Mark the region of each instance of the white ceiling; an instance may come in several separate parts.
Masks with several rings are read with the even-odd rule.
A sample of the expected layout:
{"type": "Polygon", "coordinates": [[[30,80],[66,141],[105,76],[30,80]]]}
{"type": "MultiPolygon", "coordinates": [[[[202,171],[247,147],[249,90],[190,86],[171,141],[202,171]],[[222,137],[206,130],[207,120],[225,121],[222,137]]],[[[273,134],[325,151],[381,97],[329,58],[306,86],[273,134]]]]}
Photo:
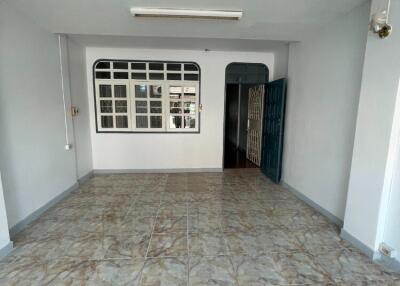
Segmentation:
{"type": "MultiPolygon", "coordinates": [[[[159,0],[5,0],[46,29],[55,33],[86,35],[106,35],[123,36],[123,42],[125,36],[144,37],[177,37],[231,39],[250,39],[265,40],[298,41],[308,32],[318,28],[343,15],[366,0],[210,0],[171,0],[167,1],[159,0]],[[151,7],[220,9],[243,10],[244,14],[242,20],[238,21],[178,19],[135,19],[130,14],[128,9],[133,6],[151,7]]],[[[88,41],[96,41],[93,37],[88,41]]]]}

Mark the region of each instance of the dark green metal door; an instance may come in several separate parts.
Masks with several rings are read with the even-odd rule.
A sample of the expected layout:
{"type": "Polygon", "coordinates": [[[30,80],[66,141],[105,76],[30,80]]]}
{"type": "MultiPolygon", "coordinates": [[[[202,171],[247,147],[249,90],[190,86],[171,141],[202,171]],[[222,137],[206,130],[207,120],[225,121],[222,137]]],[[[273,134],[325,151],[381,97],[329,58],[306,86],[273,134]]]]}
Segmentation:
{"type": "Polygon", "coordinates": [[[273,181],[277,183],[281,180],[282,155],[283,147],[284,123],[287,79],[280,79],[266,84],[265,93],[265,100],[263,120],[262,156],[261,168],[263,173],[273,181]]]}

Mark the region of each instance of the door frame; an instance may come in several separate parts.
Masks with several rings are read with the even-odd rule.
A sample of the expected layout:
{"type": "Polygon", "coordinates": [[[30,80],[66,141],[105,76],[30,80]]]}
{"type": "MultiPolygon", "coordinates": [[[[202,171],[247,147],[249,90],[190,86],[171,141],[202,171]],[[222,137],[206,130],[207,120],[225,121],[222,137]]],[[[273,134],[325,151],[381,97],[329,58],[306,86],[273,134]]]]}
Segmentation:
{"type": "Polygon", "coordinates": [[[252,65],[263,66],[265,69],[265,76],[264,81],[242,82],[240,77],[238,83],[243,84],[251,84],[255,85],[266,84],[269,82],[269,76],[270,74],[269,69],[267,65],[263,63],[259,63],[239,62],[232,62],[226,65],[225,71],[224,92],[224,102],[223,123],[223,135],[222,150],[223,148],[222,157],[222,170],[225,170],[225,144],[226,140],[225,136],[226,128],[226,115],[227,89],[227,85],[231,83],[231,84],[235,84],[235,82],[228,82],[227,79],[228,79],[229,67],[235,65],[252,65]]]}

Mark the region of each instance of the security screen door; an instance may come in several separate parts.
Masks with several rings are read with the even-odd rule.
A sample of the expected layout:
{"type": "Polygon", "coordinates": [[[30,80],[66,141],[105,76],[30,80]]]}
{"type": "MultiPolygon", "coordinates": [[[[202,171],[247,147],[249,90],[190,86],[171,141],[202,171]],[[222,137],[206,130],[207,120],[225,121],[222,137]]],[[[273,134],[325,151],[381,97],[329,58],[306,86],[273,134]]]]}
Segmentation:
{"type": "Polygon", "coordinates": [[[268,83],[266,86],[263,130],[262,164],[261,169],[264,174],[278,184],[281,178],[282,159],[284,128],[285,107],[286,97],[286,89],[287,83],[286,79],[280,79],[268,83]]]}
{"type": "Polygon", "coordinates": [[[249,89],[248,114],[248,121],[247,144],[246,158],[258,166],[260,166],[261,162],[261,156],[262,124],[263,112],[264,90],[264,85],[258,85],[254,87],[249,89]]]}

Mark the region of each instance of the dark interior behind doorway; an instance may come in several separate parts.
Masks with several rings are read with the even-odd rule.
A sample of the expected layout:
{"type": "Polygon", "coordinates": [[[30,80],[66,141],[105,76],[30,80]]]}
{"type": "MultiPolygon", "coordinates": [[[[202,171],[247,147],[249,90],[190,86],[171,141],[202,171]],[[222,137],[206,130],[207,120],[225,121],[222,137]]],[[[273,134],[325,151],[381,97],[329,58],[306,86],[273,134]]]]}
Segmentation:
{"type": "Polygon", "coordinates": [[[259,168],[254,164],[246,159],[247,137],[248,100],[248,89],[254,85],[244,84],[227,84],[226,91],[226,105],[225,138],[225,149],[224,164],[225,168],[259,168]]]}
{"type": "Polygon", "coordinates": [[[260,84],[267,84],[269,76],[268,68],[264,64],[250,63],[230,63],[226,69],[226,84],[225,107],[225,125],[224,158],[224,168],[260,168],[246,158],[247,143],[248,111],[249,88],[253,87],[260,84]]]}

